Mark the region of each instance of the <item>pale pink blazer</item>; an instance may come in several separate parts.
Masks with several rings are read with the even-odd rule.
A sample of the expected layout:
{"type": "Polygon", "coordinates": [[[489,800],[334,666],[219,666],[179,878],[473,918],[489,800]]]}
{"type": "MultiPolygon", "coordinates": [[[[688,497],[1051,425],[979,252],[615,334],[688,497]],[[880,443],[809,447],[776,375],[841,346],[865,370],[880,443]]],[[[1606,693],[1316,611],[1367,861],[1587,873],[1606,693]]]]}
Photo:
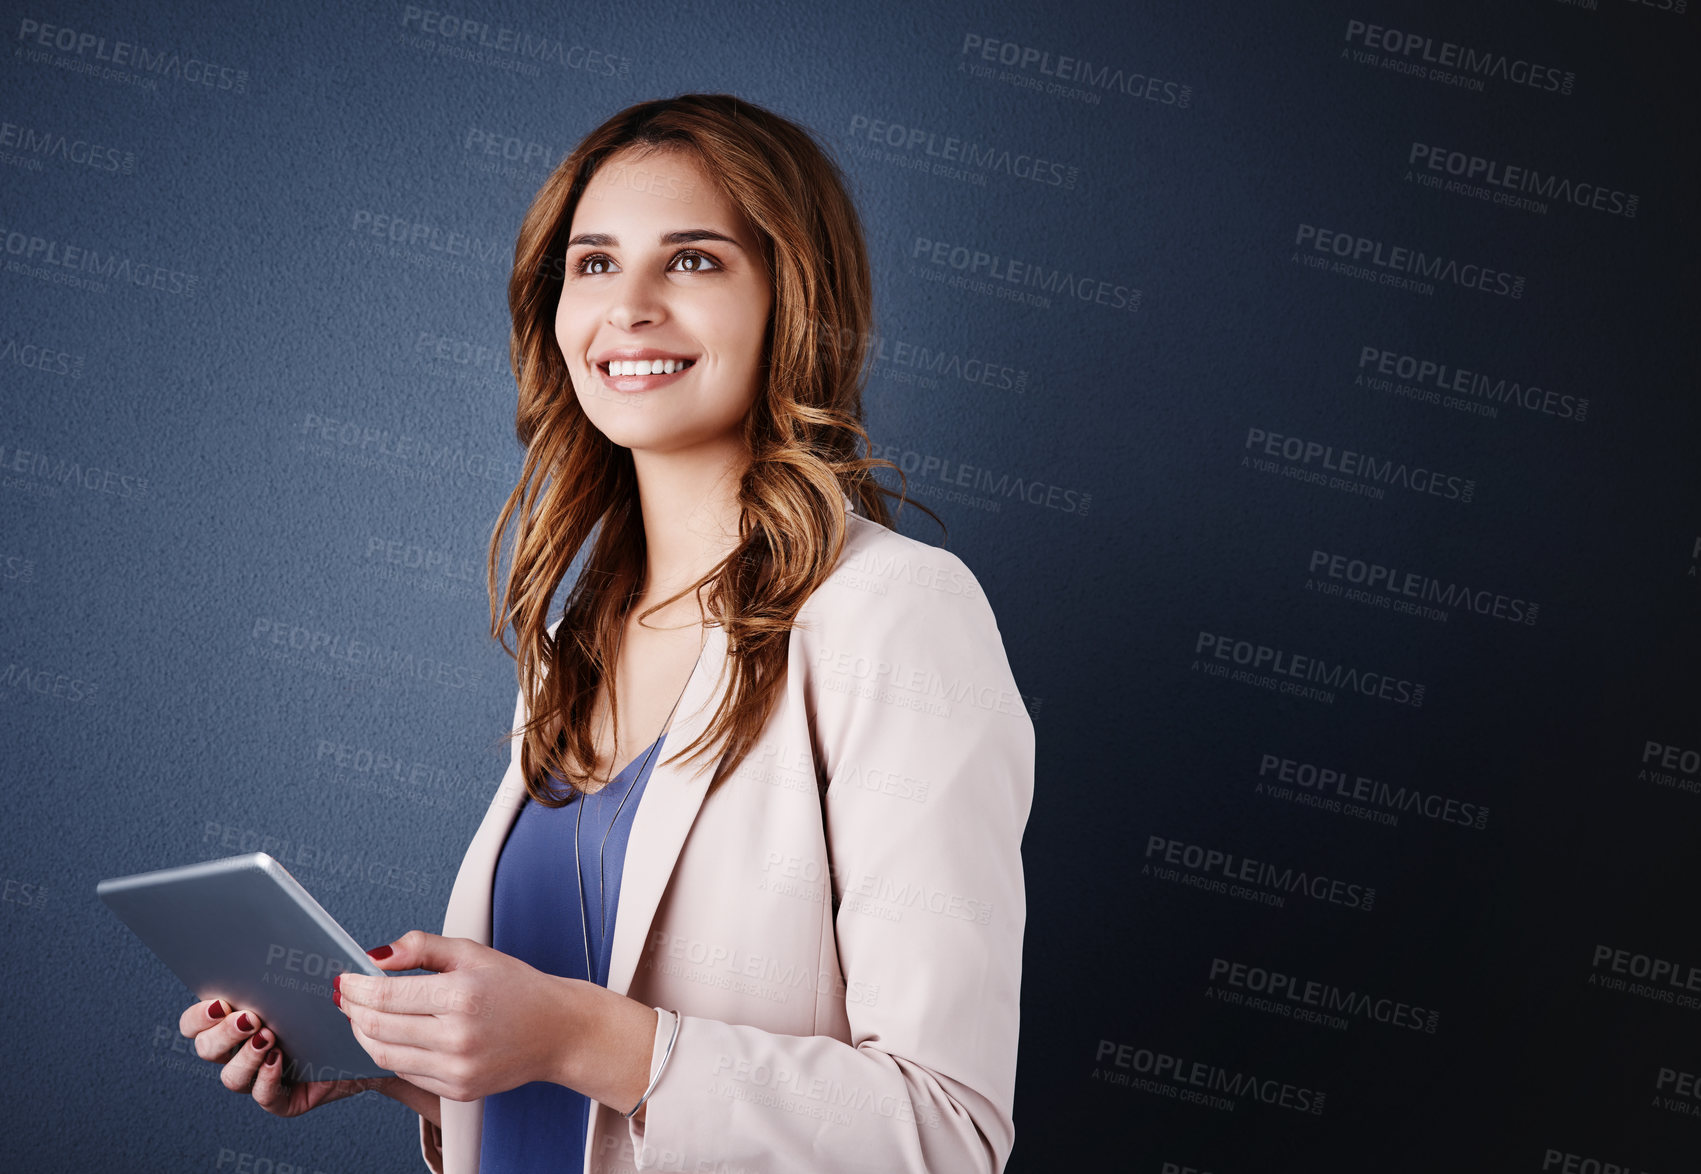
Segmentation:
{"type": "MultiPolygon", "coordinates": [[[[962,560],[848,511],[846,548],[836,569],[803,607],[791,636],[785,689],[756,749],[704,801],[711,773],[667,760],[706,727],[724,685],[725,632],[712,627],[634,818],[621,880],[608,987],[661,1011],[649,1071],[655,1076],[678,1013],[677,1043],[639,1125],[592,1101],[585,1173],[635,1170],[916,1174],[1002,1171],[1012,1149],[1025,893],[1020,846],[1033,795],[1035,737],[988,602],[962,560]]],[[[442,934],[489,943],[494,865],[524,798],[516,741],[508,770],[466,853],[448,902],[442,934]]],[[[441,1130],[421,1118],[422,1153],[438,1174],[475,1174],[479,1160],[483,1100],[443,1103],[441,1130]]]]}

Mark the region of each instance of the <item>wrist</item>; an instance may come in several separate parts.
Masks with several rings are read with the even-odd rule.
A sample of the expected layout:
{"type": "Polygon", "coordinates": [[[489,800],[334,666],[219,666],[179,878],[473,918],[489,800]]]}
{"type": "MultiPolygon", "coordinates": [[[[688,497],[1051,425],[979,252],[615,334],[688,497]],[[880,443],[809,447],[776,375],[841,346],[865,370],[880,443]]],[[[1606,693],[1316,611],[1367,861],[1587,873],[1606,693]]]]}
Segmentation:
{"type": "Polygon", "coordinates": [[[622,1113],[631,1109],[647,1089],[659,1016],[653,1007],[590,982],[564,978],[563,1029],[555,1054],[552,1079],[622,1113]]]}
{"type": "Polygon", "coordinates": [[[441,1098],[399,1076],[384,1077],[375,1090],[410,1108],[434,1124],[440,1124],[441,1110],[441,1098]]]}
{"type": "Polygon", "coordinates": [[[598,1043],[595,992],[607,994],[606,990],[584,980],[559,977],[559,1013],[552,1018],[556,1028],[551,1037],[546,1072],[542,1079],[582,1092],[594,1063],[593,1053],[598,1043]]]}

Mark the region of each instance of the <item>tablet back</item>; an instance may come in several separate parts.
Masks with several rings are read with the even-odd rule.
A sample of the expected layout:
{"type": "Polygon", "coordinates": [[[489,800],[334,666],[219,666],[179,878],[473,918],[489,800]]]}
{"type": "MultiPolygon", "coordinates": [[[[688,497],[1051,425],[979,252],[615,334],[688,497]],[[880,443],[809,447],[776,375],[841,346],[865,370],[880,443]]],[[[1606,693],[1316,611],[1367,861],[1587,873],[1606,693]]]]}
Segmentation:
{"type": "Polygon", "coordinates": [[[289,1064],[285,1075],[296,1082],[392,1075],[375,1064],[355,1039],[345,1016],[332,1002],[332,979],[341,971],[385,976],[353,939],[277,861],[263,852],[100,881],[96,893],[200,999],[218,998],[233,1006],[254,1009],[273,1032],[289,1064]]]}

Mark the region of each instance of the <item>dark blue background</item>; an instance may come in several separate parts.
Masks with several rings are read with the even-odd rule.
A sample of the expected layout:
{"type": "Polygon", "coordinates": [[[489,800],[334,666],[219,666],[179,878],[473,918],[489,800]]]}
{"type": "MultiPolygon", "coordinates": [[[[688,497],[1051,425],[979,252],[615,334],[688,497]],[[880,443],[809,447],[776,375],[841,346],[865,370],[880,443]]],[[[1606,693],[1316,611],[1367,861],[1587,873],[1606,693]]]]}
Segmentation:
{"type": "MultiPolygon", "coordinates": [[[[868,228],[881,335],[1026,372],[1021,392],[878,365],[867,396],[872,438],[935,466],[1060,487],[1084,512],[982,491],[977,505],[924,495],[990,596],[1040,737],[1036,799],[1024,849],[1030,903],[1014,1170],[1539,1170],[1549,1149],[1666,1171],[1693,1167],[1701,1124],[1651,1105],[1659,1067],[1701,1072],[1701,1013],[1588,987],[1597,943],[1701,963],[1691,909],[1701,797],[1637,779],[1646,740],[1701,748],[1697,685],[1696,130],[1696,14],[1613,0],[1592,11],[1560,4],[1040,5],[489,4],[469,0],[444,12],[630,60],[623,75],[545,64],[534,76],[410,47],[421,28],[405,6],[32,4],[9,16],[0,123],[115,149],[117,172],[10,145],[0,172],[4,263],[32,236],[195,275],[189,295],[112,282],[101,293],[1,271],[0,582],[7,970],[0,1165],[17,1170],[234,1170],[243,1157],[328,1173],[416,1167],[414,1114],[373,1096],[282,1123],[230,1095],[175,1035],[186,992],[93,896],[96,879],[267,846],[364,942],[438,925],[460,855],[502,772],[512,664],[489,638],[481,566],[490,528],[518,470],[504,288],[518,221],[549,169],[590,128],[629,103],[685,91],[730,91],[809,125],[843,160],[868,228]],[[1208,962],[1219,955],[1410,999],[1443,1013],[1434,1036],[1357,1022],[1343,1034],[1201,1000],[1208,962]],[[1387,829],[1250,796],[1263,752],[1340,766],[1490,806],[1482,833],[1409,820],[1387,829]],[[1311,550],[1335,551],[1540,601],[1530,628],[1461,613],[1437,624],[1325,600],[1302,589],[1311,550]],[[1370,915],[1302,900],[1271,910],[1142,878],[1154,834],[1359,880],[1379,890],[1370,915]],[[1190,669],[1199,632],[1221,633],[1426,682],[1421,710],[1345,694],[1328,706],[1207,679],[1190,669]],[[1486,420],[1353,387],[1366,344],[1549,385],[1591,401],[1584,423],[1510,410],[1486,420]],[[1544,215],[1510,210],[1403,182],[1410,143],[1429,142],[1638,192],[1635,220],[1555,203],[1544,215]],[[1300,223],[1488,262],[1529,278],[1517,301],[1445,284],[1428,297],[1308,270],[1290,260],[1300,223]],[[1394,490],[1376,502],[1240,468],[1250,426],[1474,476],[1471,505],[1394,490]],[[1576,71],[1567,97],[1494,82],[1478,94],[1342,60],[1349,18],[1414,30],[1576,71]],[[1255,1102],[1213,1112],[1092,1079],[1100,1041],[1129,1044],[1328,1092],[1316,1118],[1255,1102]],[[912,275],[920,237],[1140,288],[1137,314],[1054,296],[1048,309],[940,287],[912,275]],[[970,34],[1141,71],[1192,87],[1186,108],[1101,89],[1094,104],[969,75],[970,34]],[[1079,169],[1069,190],[991,171],[979,185],[869,157],[859,117],[961,137],[1079,169]],[[243,70],[243,93],[130,68],[151,90],[77,71],[93,53],[27,55],[29,20],[243,70]],[[456,686],[401,675],[337,678],[331,657],[267,660],[265,625],[294,625],[455,667],[456,686]],[[395,216],[471,237],[472,255],[374,251],[360,214],[395,216]],[[425,440],[449,465],[326,441],[310,417],[425,440]],[[471,130],[543,146],[547,159],[513,165],[468,147],[471,130]],[[402,762],[402,780],[337,763],[338,747],[402,762]],[[446,560],[431,573],[385,560],[413,546],[446,560]],[[91,490],[67,466],[117,472],[91,490]]],[[[901,528],[938,542],[932,523],[911,511],[901,528]]]]}

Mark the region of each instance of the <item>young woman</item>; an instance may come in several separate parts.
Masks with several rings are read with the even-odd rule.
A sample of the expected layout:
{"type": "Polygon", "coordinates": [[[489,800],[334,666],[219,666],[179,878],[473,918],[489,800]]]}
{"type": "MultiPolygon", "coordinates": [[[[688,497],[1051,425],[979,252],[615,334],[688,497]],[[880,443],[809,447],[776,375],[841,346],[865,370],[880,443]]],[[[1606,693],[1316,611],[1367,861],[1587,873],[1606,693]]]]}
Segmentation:
{"type": "Polygon", "coordinates": [[[337,996],[359,1042],[395,1078],[287,1084],[273,1037],[252,1011],[197,1002],[181,1023],[230,1086],[284,1117],[372,1087],[418,1110],[425,1162],[443,1174],[526,1170],[1001,1171],[1011,1151],[1025,901],[1020,845],[1033,794],[1034,732],[1012,678],[995,618],[973,575],[955,555],[897,534],[859,447],[872,283],[862,233],[841,176],[803,127],[728,95],[689,95],[631,106],[591,133],[544,184],[522,225],[509,292],[524,471],[497,524],[489,559],[493,635],[513,634],[520,687],[509,769],[461,864],[440,936],[417,930],[371,952],[385,969],[434,972],[383,979],[343,975],[337,996]],[[561,620],[547,624],[552,597],[582,556],[561,620]],[[511,527],[512,561],[498,592],[499,552],[511,527]]]}

